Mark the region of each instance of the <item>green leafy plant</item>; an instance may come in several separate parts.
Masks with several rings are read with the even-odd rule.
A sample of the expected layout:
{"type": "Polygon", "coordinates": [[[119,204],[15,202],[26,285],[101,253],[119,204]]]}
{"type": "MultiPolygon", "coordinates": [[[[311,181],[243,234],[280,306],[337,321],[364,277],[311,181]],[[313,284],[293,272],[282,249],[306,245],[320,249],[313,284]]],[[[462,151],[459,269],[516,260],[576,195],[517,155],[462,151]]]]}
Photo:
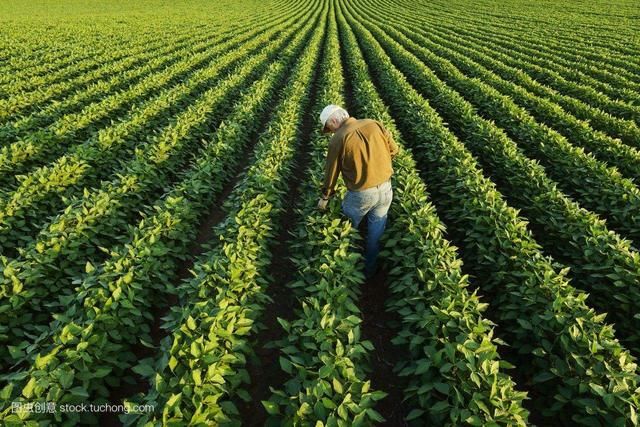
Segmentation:
{"type": "Polygon", "coordinates": [[[356,33],[365,58],[391,107],[400,126],[414,142],[413,150],[430,172],[424,175],[433,186],[431,193],[443,212],[448,225],[464,244],[465,259],[470,259],[472,271],[482,279],[481,288],[491,296],[492,309],[507,342],[528,359],[520,358],[519,372],[529,385],[541,391],[534,404],[542,414],[556,417],[565,414],[573,422],[586,423],[595,416],[607,424],[622,425],[635,414],[638,403],[636,365],[630,355],[615,339],[611,326],[604,324],[602,315],[598,315],[585,304],[586,295],[577,291],[569,285],[564,272],[556,272],[551,262],[544,257],[526,228],[526,224],[503,200],[492,184],[480,172],[474,159],[464,147],[443,125],[442,120],[423,98],[419,96],[393,64],[376,40],[356,19],[349,22],[356,33]]]}

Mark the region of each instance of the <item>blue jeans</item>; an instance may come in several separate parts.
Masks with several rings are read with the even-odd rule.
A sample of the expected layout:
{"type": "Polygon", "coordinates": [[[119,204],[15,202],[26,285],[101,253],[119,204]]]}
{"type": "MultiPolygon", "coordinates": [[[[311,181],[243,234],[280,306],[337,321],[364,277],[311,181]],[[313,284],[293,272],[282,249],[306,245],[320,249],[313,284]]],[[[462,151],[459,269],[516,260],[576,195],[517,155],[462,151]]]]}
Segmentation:
{"type": "Polygon", "coordinates": [[[342,209],[345,215],[349,217],[354,227],[357,228],[364,217],[367,216],[367,225],[368,231],[366,240],[365,255],[365,274],[368,278],[375,272],[376,262],[379,251],[379,240],[385,229],[387,214],[392,200],[393,194],[390,180],[379,185],[359,191],[352,191],[348,190],[345,197],[342,202],[342,209]]]}

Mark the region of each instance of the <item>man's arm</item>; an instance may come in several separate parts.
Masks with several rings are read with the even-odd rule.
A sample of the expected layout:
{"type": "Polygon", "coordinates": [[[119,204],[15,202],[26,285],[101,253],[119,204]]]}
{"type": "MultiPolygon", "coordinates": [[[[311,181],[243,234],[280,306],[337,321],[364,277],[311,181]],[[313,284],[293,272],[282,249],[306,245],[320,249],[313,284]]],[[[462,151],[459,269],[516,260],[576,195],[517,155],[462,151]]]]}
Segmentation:
{"type": "Polygon", "coordinates": [[[393,137],[389,131],[384,127],[382,123],[376,121],[384,136],[390,155],[392,159],[397,155],[398,151],[398,147],[393,138],[393,137]]]}
{"type": "Polygon", "coordinates": [[[397,154],[399,150],[397,145],[394,140],[393,137],[389,131],[385,128],[382,129],[384,129],[385,139],[386,139],[391,158],[393,159],[397,154]]]}
{"type": "Polygon", "coordinates": [[[334,189],[340,172],[341,158],[341,142],[332,138],[330,142],[325,165],[325,173],[322,191],[322,197],[327,199],[334,193],[334,189]]]}

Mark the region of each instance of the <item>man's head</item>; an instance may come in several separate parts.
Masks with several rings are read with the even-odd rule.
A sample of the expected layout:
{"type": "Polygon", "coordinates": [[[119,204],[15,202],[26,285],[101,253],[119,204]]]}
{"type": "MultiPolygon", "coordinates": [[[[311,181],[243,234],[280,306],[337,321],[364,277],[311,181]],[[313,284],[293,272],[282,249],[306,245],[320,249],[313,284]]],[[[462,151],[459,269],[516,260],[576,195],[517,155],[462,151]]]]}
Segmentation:
{"type": "Polygon", "coordinates": [[[343,122],[349,118],[349,114],[346,110],[339,106],[334,104],[330,104],[325,107],[322,111],[320,115],[320,120],[323,127],[322,133],[334,133],[343,123],[343,122]]]}

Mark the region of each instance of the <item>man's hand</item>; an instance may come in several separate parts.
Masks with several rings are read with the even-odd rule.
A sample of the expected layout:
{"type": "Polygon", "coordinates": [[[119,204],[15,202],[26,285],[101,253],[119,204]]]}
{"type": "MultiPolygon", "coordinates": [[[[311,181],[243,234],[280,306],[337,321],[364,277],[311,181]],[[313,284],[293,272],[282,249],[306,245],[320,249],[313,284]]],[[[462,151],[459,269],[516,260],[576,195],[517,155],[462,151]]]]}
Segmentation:
{"type": "Polygon", "coordinates": [[[327,207],[328,201],[330,199],[320,198],[317,205],[317,208],[322,211],[325,211],[327,207]]]}

